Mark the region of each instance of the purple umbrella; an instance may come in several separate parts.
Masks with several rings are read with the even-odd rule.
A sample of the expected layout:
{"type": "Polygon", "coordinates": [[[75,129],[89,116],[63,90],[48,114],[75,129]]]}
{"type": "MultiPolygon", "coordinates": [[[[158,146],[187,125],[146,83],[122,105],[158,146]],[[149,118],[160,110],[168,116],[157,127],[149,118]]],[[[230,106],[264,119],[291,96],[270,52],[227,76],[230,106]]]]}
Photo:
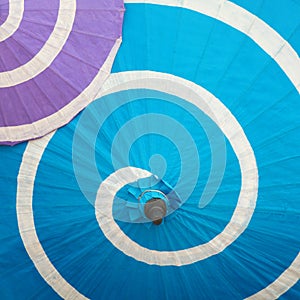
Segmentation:
{"type": "Polygon", "coordinates": [[[112,64],[121,41],[121,36],[124,8],[122,0],[107,1],[101,0],[79,0],[75,1],[63,0],[17,1],[7,0],[0,4],[0,143],[11,145],[22,141],[36,138],[44,135],[67,123],[89,103],[93,100],[110,72],[112,64]]]}

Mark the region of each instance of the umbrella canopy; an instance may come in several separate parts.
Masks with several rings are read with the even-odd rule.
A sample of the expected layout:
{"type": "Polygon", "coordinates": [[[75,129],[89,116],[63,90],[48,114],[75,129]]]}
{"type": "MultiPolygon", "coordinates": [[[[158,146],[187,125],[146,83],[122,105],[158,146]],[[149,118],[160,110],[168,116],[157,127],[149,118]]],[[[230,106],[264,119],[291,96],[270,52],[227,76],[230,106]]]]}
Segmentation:
{"type": "Polygon", "coordinates": [[[127,4],[122,46],[114,63],[113,72],[93,102],[68,125],[42,138],[13,148],[2,147],[3,173],[1,182],[4,197],[0,228],[2,277],[0,288],[2,298],[51,298],[169,299],[277,299],[297,299],[300,295],[299,276],[300,264],[299,247],[300,235],[299,170],[300,166],[299,81],[299,31],[298,4],[290,0],[284,8],[279,1],[242,3],[225,1],[144,1],[127,4]],[[156,226],[148,213],[153,209],[160,212],[161,223],[156,226]],[[149,207],[152,199],[159,199],[160,204],[149,207]]]}
{"type": "Polygon", "coordinates": [[[16,1],[6,1],[1,2],[0,20],[0,143],[10,144],[42,136],[69,122],[74,116],[93,100],[100,87],[109,74],[115,56],[121,41],[121,32],[123,16],[123,1],[115,1],[111,2],[90,0],[86,1],[26,1],[22,0],[16,1]]]}

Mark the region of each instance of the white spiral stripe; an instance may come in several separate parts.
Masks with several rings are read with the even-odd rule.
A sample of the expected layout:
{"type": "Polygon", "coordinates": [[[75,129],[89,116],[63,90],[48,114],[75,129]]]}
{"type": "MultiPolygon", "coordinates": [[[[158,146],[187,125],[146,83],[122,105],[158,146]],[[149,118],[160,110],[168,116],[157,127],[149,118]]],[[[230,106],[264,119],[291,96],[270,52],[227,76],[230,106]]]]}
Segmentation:
{"type": "Polygon", "coordinates": [[[257,293],[245,299],[247,300],[251,300],[272,299],[277,299],[286,292],[294,285],[297,283],[300,278],[300,251],[299,253],[290,266],[273,282],[265,288],[257,293]]]}
{"type": "Polygon", "coordinates": [[[173,265],[180,266],[190,264],[217,254],[221,252],[241,235],[247,227],[250,221],[255,208],[258,188],[258,174],[255,157],[250,144],[243,130],[237,121],[231,113],[220,100],[203,88],[187,80],[171,75],[162,73],[147,71],[132,71],[130,72],[124,72],[111,75],[111,79],[104,86],[101,94],[105,95],[108,93],[132,89],[152,89],[167,93],[179,97],[188,101],[199,108],[215,122],[223,132],[228,139],[239,161],[241,172],[241,188],[237,204],[230,221],[221,233],[208,242],[191,248],[178,251],[155,251],[140,246],[123,233],[115,221],[112,214],[112,207],[114,198],[119,189],[128,183],[140,179],[138,176],[146,177],[149,172],[139,169],[131,167],[124,168],[117,171],[112,174],[100,185],[95,203],[96,215],[99,225],[106,236],[116,247],[127,255],[148,264],[156,264],[162,266],[168,266],[173,265]]]}
{"type": "Polygon", "coordinates": [[[29,80],[35,77],[48,68],[57,56],[61,51],[67,40],[72,29],[75,18],[76,12],[76,1],[64,0],[60,0],[59,10],[57,20],[54,29],[48,39],[38,53],[29,61],[23,65],[9,71],[0,72],[0,88],[11,87],[20,84],[29,80]]]}
{"type": "Polygon", "coordinates": [[[15,33],[19,27],[23,17],[24,9],[24,0],[9,0],[9,13],[6,20],[5,21],[0,27],[0,42],[4,41],[15,33]]]}
{"type": "MultiPolygon", "coordinates": [[[[17,203],[22,204],[17,206],[18,223],[20,231],[26,231],[28,227],[28,224],[33,224],[31,229],[35,231],[34,220],[33,222],[32,200],[33,186],[37,168],[40,159],[49,141],[52,137],[54,133],[52,133],[38,140],[29,142],[25,152],[21,165],[26,176],[18,177],[18,182],[17,203]],[[32,145],[30,144],[36,144],[36,146],[32,145]],[[27,183],[29,179],[29,185],[27,183]]],[[[62,297],[73,293],[73,289],[61,276],[56,278],[58,280],[51,281],[47,280],[49,274],[56,270],[44,251],[36,234],[32,234],[32,240],[29,240],[28,236],[24,234],[21,234],[26,249],[40,274],[57,293],[62,297]],[[41,251],[36,254],[35,247],[39,247],[41,251]]],[[[297,282],[299,278],[299,273],[300,255],[298,255],[294,262],[274,283],[276,283],[275,287],[279,285],[284,285],[285,287],[284,291],[281,289],[278,295],[278,289],[274,289],[274,285],[271,285],[266,288],[264,293],[272,293],[278,297],[297,282]]],[[[117,82],[121,83],[123,81],[123,85],[127,84],[125,78],[118,79],[116,75],[114,75],[107,81],[102,90],[102,94],[108,94],[110,89],[113,89],[117,82]]],[[[131,85],[134,89],[134,81],[141,76],[135,76],[132,72],[128,72],[125,76],[128,79],[132,79],[131,85]]],[[[150,76],[151,72],[147,72],[150,76]]],[[[164,75],[166,77],[172,75],[164,75]]]]}
{"type": "Polygon", "coordinates": [[[39,162],[46,147],[54,134],[54,131],[43,138],[30,142],[29,142],[24,153],[18,176],[17,201],[16,206],[19,231],[25,248],[29,256],[32,260],[36,268],[45,281],[64,299],[87,299],[69,284],[60,274],[52,264],[45,252],[38,238],[35,227],[32,204],[33,187],[39,162]]]}
{"type": "MultiPolygon", "coordinates": [[[[300,74],[299,58],[297,54],[285,40],[280,37],[280,45],[278,49],[278,44],[274,44],[267,42],[273,51],[273,52],[278,54],[273,58],[285,72],[295,86],[298,91],[300,91],[300,83],[299,85],[300,78],[299,74],[300,74]]],[[[255,16],[229,1],[226,1],[225,5],[226,7],[230,6],[234,8],[233,11],[235,12],[232,16],[227,8],[227,24],[234,27],[248,35],[252,40],[253,32],[252,35],[247,34],[247,28],[252,27],[247,25],[251,19],[253,20],[258,19],[262,30],[267,29],[265,35],[260,35],[260,39],[254,39],[262,49],[266,51],[263,46],[263,40],[272,37],[272,36],[276,38],[279,35],[265,23],[255,16]],[[237,25],[232,25],[240,18],[237,25]]],[[[172,0],[168,1],[160,1],[156,4],[163,4],[167,2],[166,5],[185,7],[197,11],[201,12],[201,10],[186,7],[185,3],[195,6],[199,5],[204,6],[210,6],[214,3],[224,3],[224,1],[219,2],[215,0],[205,1],[201,0],[192,2],[193,1],[186,1],[172,0]]],[[[285,271],[278,280],[283,282],[287,282],[288,288],[292,286],[299,278],[299,256],[294,260],[298,263],[292,267],[297,269],[296,277],[293,271],[291,277],[296,278],[292,283],[287,280],[285,271]]],[[[33,251],[31,258],[36,264],[40,257],[34,255],[33,251]]],[[[26,164],[30,165],[31,161],[36,160],[32,157],[29,161],[23,160],[22,164],[26,165],[26,164]]],[[[125,3],[139,3],[142,1],[129,0],[125,0],[125,3]]],[[[43,152],[47,144],[45,144],[35,152],[43,152]]],[[[14,132],[18,135],[18,128],[14,127],[11,127],[14,132]]],[[[71,288],[63,282],[64,286],[63,289],[66,290],[71,288]]],[[[143,1],[145,3],[153,3],[158,1],[143,1]]],[[[32,199],[27,199],[27,204],[32,202],[32,199]]],[[[215,14],[205,13],[211,17],[215,14]]],[[[17,208],[21,214],[22,212],[22,208],[17,208]]],[[[56,290],[54,285],[50,282],[49,284],[56,290]]],[[[42,255],[47,257],[46,253],[43,252],[42,255]]],[[[21,186],[24,182],[20,181],[19,183],[21,186]]],[[[292,270],[290,266],[286,271],[292,270]]],[[[36,243],[40,244],[39,240],[37,239],[36,243]]],[[[35,173],[30,175],[34,178],[35,173]]],[[[215,7],[214,11],[219,11],[215,7]]],[[[222,13],[226,16],[226,11],[222,13]]],[[[40,140],[44,141],[47,137],[40,140]]],[[[24,219],[26,225],[26,216],[24,219]]],[[[33,190],[33,185],[30,189],[33,190]]]]}
{"type": "Polygon", "coordinates": [[[227,24],[245,34],[255,42],[269,55],[275,60],[291,81],[300,94],[300,61],[297,53],[286,40],[281,37],[277,32],[266,23],[251,13],[236,4],[226,0],[183,0],[125,0],[124,3],[142,3],[164,5],[168,6],[181,7],[192,10],[211,17],[227,24]]]}

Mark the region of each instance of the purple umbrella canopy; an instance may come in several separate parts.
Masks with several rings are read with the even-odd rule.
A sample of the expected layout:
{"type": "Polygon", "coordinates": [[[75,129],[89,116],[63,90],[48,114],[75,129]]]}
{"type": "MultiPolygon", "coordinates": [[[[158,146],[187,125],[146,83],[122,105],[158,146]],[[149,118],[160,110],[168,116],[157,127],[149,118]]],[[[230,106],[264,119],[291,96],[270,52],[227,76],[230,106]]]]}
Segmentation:
{"type": "Polygon", "coordinates": [[[8,144],[12,145],[19,142],[40,137],[66,124],[95,98],[103,83],[110,73],[112,64],[121,42],[121,37],[124,9],[123,0],[59,0],[25,0],[1,0],[0,5],[0,144],[8,144]]]}

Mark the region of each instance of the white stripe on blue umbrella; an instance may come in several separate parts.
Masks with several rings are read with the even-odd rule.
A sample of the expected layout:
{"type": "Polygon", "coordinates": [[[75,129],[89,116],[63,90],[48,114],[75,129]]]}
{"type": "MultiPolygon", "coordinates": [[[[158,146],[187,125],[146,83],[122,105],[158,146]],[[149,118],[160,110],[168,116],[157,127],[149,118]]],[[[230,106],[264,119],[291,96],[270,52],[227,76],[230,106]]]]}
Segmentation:
{"type": "MultiPolygon", "coordinates": [[[[11,240],[5,244],[14,248],[18,256],[14,269],[9,263],[1,291],[5,296],[55,298],[52,288],[60,297],[115,298],[142,298],[240,299],[253,296],[259,299],[272,299],[280,297],[291,299],[299,297],[299,187],[299,105],[298,78],[299,58],[292,51],[300,45],[293,37],[299,30],[299,21],[296,16],[296,9],[285,8],[290,14],[288,26],[281,24],[282,20],[270,25],[280,33],[279,40],[275,32],[240,8],[228,1],[214,8],[215,1],[198,3],[201,13],[171,6],[144,4],[127,4],[123,43],[114,66],[114,73],[99,95],[100,99],[94,102],[79,116],[67,126],[40,140],[28,143],[18,178],[17,216],[6,200],[5,229],[11,224],[11,240]],[[145,221],[137,198],[154,183],[167,195],[173,188],[177,194],[168,197],[178,203],[178,207],[168,207],[169,211],[162,224],[157,226],[145,221]],[[241,11],[242,15],[233,14],[241,23],[243,19],[249,28],[243,27],[245,34],[232,27],[230,13],[241,11]],[[28,258],[17,235],[16,217],[25,247],[36,269],[28,258]],[[15,280],[23,274],[20,269],[27,275],[14,290],[15,280]],[[288,51],[292,56],[280,56],[281,51],[288,51]],[[215,19],[227,20],[231,27],[215,19]],[[40,280],[38,273],[44,278],[49,287],[40,280]],[[149,181],[140,180],[153,174],[149,181]],[[38,287],[34,289],[33,279],[38,287]]],[[[6,165],[16,176],[23,144],[11,151],[2,147],[6,165]]],[[[270,13],[266,4],[257,2],[246,8],[269,22],[275,20],[276,1],[270,13]]],[[[8,199],[13,199],[15,183],[6,192],[8,199]]],[[[9,246],[3,250],[7,258],[9,246]]]]}

